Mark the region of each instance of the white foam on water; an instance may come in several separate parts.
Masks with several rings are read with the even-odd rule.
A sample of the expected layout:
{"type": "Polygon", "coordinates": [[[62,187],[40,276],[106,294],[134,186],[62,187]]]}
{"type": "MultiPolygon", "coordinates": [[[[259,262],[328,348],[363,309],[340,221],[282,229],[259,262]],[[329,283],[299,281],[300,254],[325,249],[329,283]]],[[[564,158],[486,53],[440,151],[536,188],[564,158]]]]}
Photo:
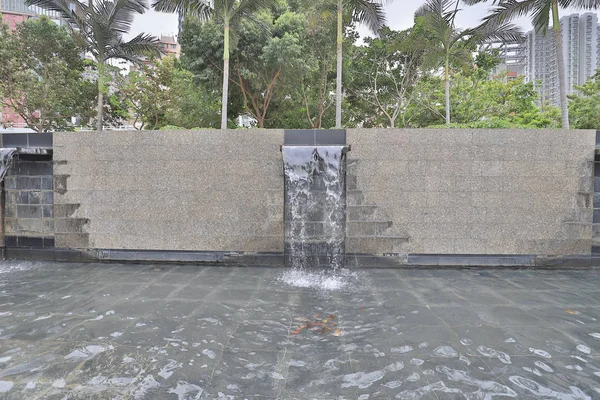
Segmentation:
{"type": "Polygon", "coordinates": [[[12,356],[8,356],[4,357],[0,357],[0,363],[4,363],[12,359],[12,356]]]}
{"type": "Polygon", "coordinates": [[[132,390],[133,398],[136,400],[140,400],[144,399],[149,389],[158,388],[160,385],[154,378],[152,375],[147,375],[142,381],[139,385],[132,390]]]}
{"type": "Polygon", "coordinates": [[[289,366],[298,367],[302,367],[306,366],[306,363],[302,361],[298,360],[290,359],[290,360],[288,363],[289,366]]]}
{"type": "Polygon", "coordinates": [[[410,360],[410,363],[414,365],[420,366],[421,365],[425,362],[423,361],[425,360],[414,358],[410,360]]]}
{"type": "Polygon", "coordinates": [[[477,351],[481,354],[488,357],[496,357],[502,362],[506,364],[511,364],[511,359],[509,355],[503,352],[490,348],[483,346],[477,346],[477,351]]]}
{"type": "Polygon", "coordinates": [[[94,357],[96,355],[106,351],[114,349],[113,345],[105,346],[93,345],[89,345],[81,349],[77,349],[65,356],[65,359],[85,359],[94,357]]]}
{"type": "Polygon", "coordinates": [[[466,346],[472,345],[473,343],[472,339],[464,338],[460,340],[460,343],[466,346]]]}
{"type": "Polygon", "coordinates": [[[188,383],[184,381],[179,381],[176,387],[169,389],[168,393],[176,394],[179,400],[199,400],[202,395],[204,391],[201,387],[193,384],[188,383]]]}
{"type": "Polygon", "coordinates": [[[529,348],[529,351],[541,357],[549,359],[551,356],[549,353],[541,349],[529,348]]]}
{"type": "Polygon", "coordinates": [[[525,371],[533,373],[536,375],[541,377],[542,375],[540,371],[538,369],[534,368],[526,367],[522,367],[525,371]]]}
{"type": "Polygon", "coordinates": [[[60,298],[63,299],[67,299],[73,296],[71,295],[67,295],[60,298]]]}
{"type": "Polygon", "coordinates": [[[58,388],[64,388],[66,384],[66,382],[63,378],[55,380],[52,384],[52,386],[58,388]]]}
{"type": "Polygon", "coordinates": [[[160,371],[159,370],[158,375],[165,379],[167,379],[172,375],[174,370],[182,367],[183,363],[178,363],[174,360],[170,360],[170,361],[166,366],[162,367],[160,371]]]}
{"type": "Polygon", "coordinates": [[[552,368],[548,365],[545,363],[541,361],[535,361],[534,363],[537,367],[542,369],[547,372],[554,372],[552,368]]]}
{"type": "Polygon", "coordinates": [[[0,379],[0,393],[5,393],[11,390],[14,385],[14,383],[10,381],[1,381],[0,379]]]}
{"type": "Polygon", "coordinates": [[[459,389],[449,388],[441,381],[427,385],[414,390],[407,390],[400,393],[396,396],[397,399],[408,400],[415,400],[421,398],[427,394],[439,391],[443,393],[449,393],[460,394],[463,392],[459,389]]]}
{"type": "Polygon", "coordinates": [[[600,340],[600,333],[597,333],[596,332],[588,334],[593,337],[595,339],[600,340]]]}
{"type": "Polygon", "coordinates": [[[30,390],[35,389],[37,382],[38,381],[30,381],[26,384],[25,389],[30,390]]]}
{"type": "Polygon", "coordinates": [[[207,349],[206,349],[202,351],[202,353],[211,359],[215,359],[216,357],[216,353],[214,351],[207,349]]]}
{"type": "Polygon", "coordinates": [[[33,262],[11,261],[3,261],[0,265],[0,275],[26,271],[39,267],[42,264],[38,262],[33,262]]]}
{"type": "Polygon", "coordinates": [[[465,356],[461,355],[459,358],[460,361],[465,362],[465,363],[467,366],[471,364],[470,360],[465,356]]]}
{"type": "Polygon", "coordinates": [[[393,389],[401,386],[402,384],[402,382],[398,380],[394,381],[392,381],[382,384],[382,386],[387,387],[393,389]]]}
{"type": "Polygon", "coordinates": [[[357,387],[362,390],[371,386],[376,382],[380,380],[384,377],[387,372],[396,372],[401,370],[404,368],[404,364],[401,362],[396,362],[385,367],[381,370],[377,370],[372,372],[367,373],[363,372],[359,372],[343,376],[342,388],[353,387],[357,387]]]}
{"type": "Polygon", "coordinates": [[[52,317],[52,314],[45,316],[41,316],[33,320],[34,322],[36,321],[48,319],[52,317]]]}
{"type": "Polygon", "coordinates": [[[535,381],[517,375],[515,376],[510,376],[509,379],[511,382],[519,387],[528,391],[541,398],[555,398],[561,400],[591,400],[591,398],[578,388],[573,386],[569,387],[572,393],[557,392],[541,385],[535,381]]]}
{"type": "Polygon", "coordinates": [[[424,348],[428,347],[428,342],[423,342],[419,344],[419,348],[424,348]]]}
{"type": "Polygon", "coordinates": [[[418,373],[413,373],[407,377],[406,380],[406,381],[411,382],[415,382],[420,380],[420,377],[418,373]]]}
{"type": "Polygon", "coordinates": [[[448,346],[441,346],[434,349],[433,354],[437,356],[448,358],[458,357],[458,353],[452,347],[448,346]]]}
{"type": "Polygon", "coordinates": [[[445,374],[449,380],[456,382],[478,387],[478,391],[470,394],[472,396],[464,396],[467,398],[473,398],[490,399],[495,396],[512,397],[517,397],[517,393],[510,388],[497,382],[477,379],[468,375],[466,371],[452,369],[445,366],[436,366],[437,371],[445,374]]]}
{"type": "Polygon", "coordinates": [[[312,288],[327,291],[335,291],[358,286],[359,282],[359,274],[346,269],[338,269],[334,271],[314,271],[295,269],[291,269],[283,272],[277,279],[278,282],[294,287],[307,288],[312,288]]]}
{"type": "Polygon", "coordinates": [[[591,353],[591,349],[587,346],[583,345],[579,344],[581,345],[577,345],[576,348],[577,350],[585,354],[589,354],[591,353]]]}
{"type": "Polygon", "coordinates": [[[114,338],[121,336],[122,336],[123,333],[121,332],[114,332],[109,335],[114,338]]]}
{"type": "Polygon", "coordinates": [[[516,341],[515,339],[511,337],[511,338],[506,339],[505,342],[506,343],[515,343],[516,341]]]}
{"type": "Polygon", "coordinates": [[[435,372],[431,369],[427,369],[423,371],[423,374],[426,375],[434,375],[435,372]]]}
{"type": "Polygon", "coordinates": [[[414,349],[410,346],[406,345],[407,346],[396,347],[398,348],[392,348],[391,351],[393,353],[406,353],[411,351],[414,349]]]}

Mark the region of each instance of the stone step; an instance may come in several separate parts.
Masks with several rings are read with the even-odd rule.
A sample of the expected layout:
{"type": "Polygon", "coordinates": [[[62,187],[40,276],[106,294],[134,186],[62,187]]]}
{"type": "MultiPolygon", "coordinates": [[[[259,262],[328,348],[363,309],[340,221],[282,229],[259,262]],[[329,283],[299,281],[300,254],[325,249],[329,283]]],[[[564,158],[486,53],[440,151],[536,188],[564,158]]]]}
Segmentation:
{"type": "Polygon", "coordinates": [[[347,205],[350,206],[356,206],[363,205],[364,201],[364,196],[362,191],[358,190],[347,190],[347,205]]]}
{"type": "Polygon", "coordinates": [[[370,205],[362,204],[364,205],[347,206],[347,221],[372,221],[376,217],[378,206],[376,205],[370,205]]]}
{"type": "Polygon", "coordinates": [[[380,236],[384,235],[387,230],[393,225],[392,221],[348,221],[346,225],[347,229],[346,231],[348,236],[380,236]]]}
{"type": "Polygon", "coordinates": [[[410,238],[405,236],[348,236],[346,239],[346,253],[364,253],[377,255],[381,255],[389,253],[405,253],[409,251],[409,246],[410,238]]]}

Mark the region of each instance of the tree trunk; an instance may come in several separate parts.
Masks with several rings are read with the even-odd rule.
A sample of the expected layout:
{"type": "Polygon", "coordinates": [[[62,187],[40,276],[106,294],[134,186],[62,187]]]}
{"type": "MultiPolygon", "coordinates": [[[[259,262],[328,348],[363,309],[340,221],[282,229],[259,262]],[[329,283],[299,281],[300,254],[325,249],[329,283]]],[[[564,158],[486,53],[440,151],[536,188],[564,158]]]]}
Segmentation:
{"type": "Polygon", "coordinates": [[[229,23],[226,19],[224,33],[223,75],[222,96],[221,119],[221,129],[223,130],[227,129],[227,111],[228,95],[229,73],[229,46],[230,28],[229,23]]]}
{"type": "Polygon", "coordinates": [[[560,103],[563,129],[569,129],[568,105],[566,76],[564,60],[563,47],[558,10],[558,4],[557,0],[552,0],[552,11],[553,27],[557,57],[559,81],[560,103]]]}
{"type": "Polygon", "coordinates": [[[446,124],[450,124],[450,93],[449,70],[449,62],[448,58],[446,58],[445,65],[445,73],[444,77],[445,91],[445,114],[446,124]]]}
{"type": "Polygon", "coordinates": [[[103,105],[104,83],[104,66],[100,61],[98,64],[98,93],[97,116],[97,130],[102,132],[103,118],[103,105]]]}
{"type": "Polygon", "coordinates": [[[342,60],[343,38],[343,23],[342,19],[343,13],[343,5],[342,0],[338,0],[337,11],[337,67],[336,90],[336,122],[335,126],[338,130],[342,128],[342,60]]]}

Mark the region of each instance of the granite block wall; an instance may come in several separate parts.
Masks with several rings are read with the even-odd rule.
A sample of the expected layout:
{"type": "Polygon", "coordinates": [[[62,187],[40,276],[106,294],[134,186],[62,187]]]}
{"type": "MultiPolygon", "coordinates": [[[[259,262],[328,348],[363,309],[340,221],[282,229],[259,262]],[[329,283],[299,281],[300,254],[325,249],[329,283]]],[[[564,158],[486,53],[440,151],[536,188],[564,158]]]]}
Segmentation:
{"type": "Polygon", "coordinates": [[[279,147],[283,142],[283,130],[235,130],[227,131],[192,131],[72,132],[54,134],[54,162],[56,247],[79,248],[266,252],[283,252],[283,169],[279,147]]]}
{"type": "MultiPolygon", "coordinates": [[[[446,130],[352,129],[347,131],[347,142],[350,146],[347,169],[347,252],[374,254],[498,254],[585,255],[591,253],[593,212],[593,172],[595,131],[529,130],[446,130]]],[[[104,132],[54,133],[54,217],[56,246],[78,248],[260,252],[283,252],[283,167],[279,147],[283,142],[283,130],[104,132]]]]}
{"type": "Polygon", "coordinates": [[[593,171],[595,131],[583,130],[463,130],[459,129],[429,130],[374,129],[370,130],[350,129],[347,133],[352,149],[348,156],[350,178],[354,185],[348,193],[350,201],[348,252],[400,253],[451,254],[501,254],[574,255],[591,254],[593,203],[593,171]],[[368,234],[360,231],[360,224],[374,226],[376,221],[381,230],[368,234]]]}
{"type": "Polygon", "coordinates": [[[54,240],[53,202],[54,197],[53,186],[53,165],[50,156],[28,155],[21,154],[16,157],[3,182],[4,190],[4,208],[3,212],[4,242],[5,247],[54,247],[54,240]]]}

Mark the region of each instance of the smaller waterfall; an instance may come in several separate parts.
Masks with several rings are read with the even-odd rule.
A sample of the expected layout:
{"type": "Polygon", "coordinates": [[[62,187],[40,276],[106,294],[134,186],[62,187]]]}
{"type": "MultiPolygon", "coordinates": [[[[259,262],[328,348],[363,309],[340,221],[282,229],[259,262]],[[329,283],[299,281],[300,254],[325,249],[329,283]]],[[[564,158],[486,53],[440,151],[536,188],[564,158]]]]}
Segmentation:
{"type": "Polygon", "coordinates": [[[16,151],[16,148],[0,148],[0,182],[2,182],[8,170],[11,166],[13,161],[13,157],[16,151]]]}
{"type": "Polygon", "coordinates": [[[329,267],[335,269],[343,266],[345,254],[345,229],[346,209],[345,186],[345,146],[282,146],[285,177],[285,257],[286,265],[298,269],[314,267],[329,267]]]}

